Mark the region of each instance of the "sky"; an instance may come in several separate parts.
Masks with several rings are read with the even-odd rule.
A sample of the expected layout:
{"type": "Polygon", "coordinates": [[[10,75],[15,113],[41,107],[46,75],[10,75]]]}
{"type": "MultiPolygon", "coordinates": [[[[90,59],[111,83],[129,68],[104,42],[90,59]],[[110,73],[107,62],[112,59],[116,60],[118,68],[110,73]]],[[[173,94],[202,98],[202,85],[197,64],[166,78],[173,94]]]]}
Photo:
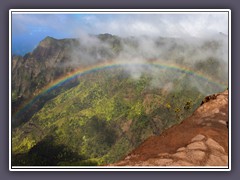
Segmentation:
{"type": "Polygon", "coordinates": [[[96,34],[109,33],[115,35],[124,37],[135,36],[143,36],[143,35],[155,37],[178,37],[183,38],[188,37],[205,38],[221,32],[227,35],[228,33],[228,14],[223,12],[219,13],[210,13],[206,12],[202,13],[185,14],[181,13],[177,14],[102,14],[35,14],[12,14],[12,54],[23,55],[33,50],[37,46],[39,42],[47,36],[50,36],[58,39],[67,38],[77,38],[81,36],[81,34],[96,34]]]}

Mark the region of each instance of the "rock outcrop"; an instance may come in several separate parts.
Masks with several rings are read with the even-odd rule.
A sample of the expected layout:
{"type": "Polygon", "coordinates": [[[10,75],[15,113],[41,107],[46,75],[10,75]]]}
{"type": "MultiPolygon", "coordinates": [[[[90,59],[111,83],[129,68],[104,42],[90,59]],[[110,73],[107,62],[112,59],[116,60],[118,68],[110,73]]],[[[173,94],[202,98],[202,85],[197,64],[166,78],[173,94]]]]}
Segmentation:
{"type": "Polygon", "coordinates": [[[167,130],[159,136],[154,136],[149,138],[122,160],[110,166],[228,166],[228,89],[222,93],[209,96],[204,99],[201,105],[193,114],[193,115],[186,119],[180,124],[174,126],[167,130]]]}

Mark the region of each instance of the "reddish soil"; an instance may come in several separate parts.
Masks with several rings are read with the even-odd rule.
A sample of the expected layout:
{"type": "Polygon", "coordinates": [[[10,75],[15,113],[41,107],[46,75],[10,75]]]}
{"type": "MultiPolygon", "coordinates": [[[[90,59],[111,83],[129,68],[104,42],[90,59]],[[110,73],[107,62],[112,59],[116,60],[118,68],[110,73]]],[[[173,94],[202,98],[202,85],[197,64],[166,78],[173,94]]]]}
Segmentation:
{"type": "Polygon", "coordinates": [[[180,124],[174,126],[170,128],[160,135],[150,137],[137,148],[121,161],[111,165],[117,165],[124,166],[129,165],[133,166],[150,165],[158,165],[157,161],[161,165],[198,165],[202,166],[213,165],[227,165],[228,149],[228,91],[218,94],[212,96],[206,97],[202,104],[193,114],[193,115],[186,119],[180,124]],[[193,142],[193,138],[198,135],[202,136],[201,135],[205,136],[205,140],[199,140],[198,142],[204,143],[208,147],[204,150],[200,149],[197,146],[192,150],[186,149],[187,146],[193,142]],[[184,157],[176,159],[173,158],[181,147],[184,149],[185,147],[184,153],[188,153],[184,157]],[[190,157],[189,153],[196,153],[201,151],[204,157],[201,160],[197,161],[194,157],[190,157]],[[209,139],[214,141],[213,145],[219,146],[214,149],[214,147],[206,142],[209,139]],[[223,149],[219,155],[215,149],[222,149],[223,149]],[[185,164],[183,162],[184,160],[185,164]]]}

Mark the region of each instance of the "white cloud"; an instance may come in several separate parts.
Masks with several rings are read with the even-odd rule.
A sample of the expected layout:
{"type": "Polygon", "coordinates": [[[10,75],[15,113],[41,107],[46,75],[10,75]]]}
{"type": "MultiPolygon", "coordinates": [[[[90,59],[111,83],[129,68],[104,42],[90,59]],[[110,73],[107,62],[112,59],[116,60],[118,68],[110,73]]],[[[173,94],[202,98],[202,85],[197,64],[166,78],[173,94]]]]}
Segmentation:
{"type": "Polygon", "coordinates": [[[81,29],[89,33],[97,34],[102,33],[109,33],[121,36],[138,36],[142,35],[155,36],[181,37],[184,36],[201,37],[211,35],[215,33],[222,32],[228,35],[228,18],[227,13],[210,13],[198,14],[193,14],[106,14],[76,15],[75,17],[71,15],[64,14],[30,15],[26,15],[17,14],[13,16],[13,29],[19,32],[26,31],[28,25],[43,26],[59,31],[65,32],[68,34],[77,30],[81,29]]]}
{"type": "Polygon", "coordinates": [[[215,33],[222,32],[228,35],[228,18],[227,14],[169,14],[139,15],[117,15],[116,18],[114,14],[111,18],[105,21],[101,19],[96,15],[93,24],[91,24],[92,28],[92,32],[96,33],[101,32],[101,33],[106,32],[122,36],[136,36],[143,35],[158,36],[179,37],[186,36],[197,37],[201,37],[211,35],[215,33]]]}

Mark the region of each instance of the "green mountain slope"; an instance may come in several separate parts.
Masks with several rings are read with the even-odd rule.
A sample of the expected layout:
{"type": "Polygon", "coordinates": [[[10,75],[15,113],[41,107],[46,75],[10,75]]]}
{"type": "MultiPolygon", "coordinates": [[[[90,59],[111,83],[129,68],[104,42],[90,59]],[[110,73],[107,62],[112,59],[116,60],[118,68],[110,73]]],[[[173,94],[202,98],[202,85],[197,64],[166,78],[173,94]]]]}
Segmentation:
{"type": "MultiPolygon", "coordinates": [[[[139,37],[121,37],[109,34],[100,34],[98,35],[90,35],[78,38],[70,39],[56,39],[51,37],[47,37],[42,40],[33,51],[23,56],[12,55],[11,67],[12,71],[11,79],[12,103],[12,113],[15,114],[24,103],[39,93],[41,89],[50,84],[57,79],[79,68],[84,68],[98,64],[126,62],[137,61],[152,62],[156,60],[163,60],[165,64],[171,65],[172,63],[184,68],[203,73],[220,82],[226,83],[228,81],[227,62],[228,59],[226,46],[227,42],[227,38],[222,36],[218,37],[214,37],[207,39],[190,39],[178,38],[160,37],[152,38],[147,36],[139,37]]],[[[35,111],[41,109],[46,102],[59,94],[59,91],[56,91],[43,98],[39,99],[39,103],[35,103],[35,107],[16,117],[12,116],[12,126],[16,127],[26,122],[31,118],[35,111]]],[[[76,85],[73,83],[62,89],[61,92],[76,85]]]]}
{"type": "Polygon", "coordinates": [[[29,121],[12,130],[12,161],[13,165],[101,165],[118,161],[150,136],[154,134],[161,134],[164,130],[181,121],[192,113],[199,105],[204,97],[208,94],[223,90],[215,85],[193,76],[171,70],[164,71],[158,75],[157,79],[146,72],[141,77],[134,79],[121,68],[100,70],[80,77],[77,85],[67,90],[60,93],[54,98],[46,102],[41,109],[34,114],[29,121]],[[205,91],[203,92],[196,87],[192,81],[200,84],[205,91]],[[152,86],[153,81],[158,82],[159,86],[152,86]]]}

